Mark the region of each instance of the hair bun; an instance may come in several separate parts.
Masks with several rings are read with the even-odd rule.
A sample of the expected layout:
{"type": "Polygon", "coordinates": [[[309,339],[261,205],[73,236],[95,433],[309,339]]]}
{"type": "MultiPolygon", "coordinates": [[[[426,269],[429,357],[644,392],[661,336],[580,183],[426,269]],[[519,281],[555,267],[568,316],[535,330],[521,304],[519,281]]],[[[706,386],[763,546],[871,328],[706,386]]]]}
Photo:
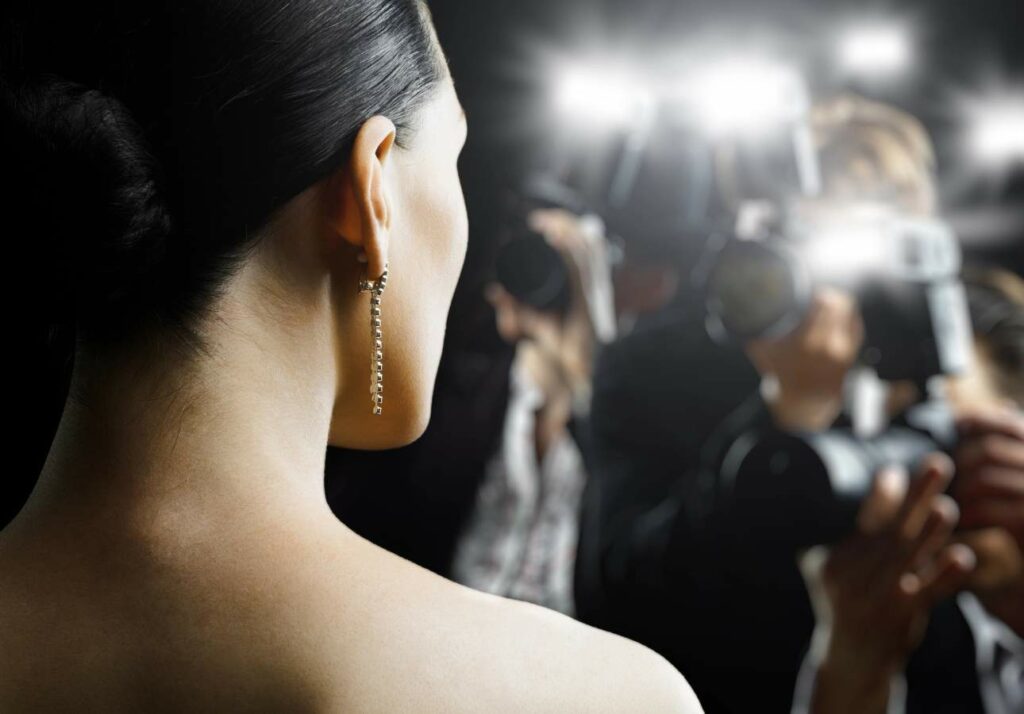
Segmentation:
{"type": "Polygon", "coordinates": [[[167,208],[158,193],[158,165],[147,148],[143,133],[120,102],[96,90],[56,78],[15,87],[3,86],[0,110],[0,138],[3,148],[6,195],[4,217],[9,243],[15,247],[14,265],[39,287],[31,302],[41,312],[33,319],[51,324],[73,321],[102,323],[112,314],[120,319],[145,311],[147,291],[151,290],[166,250],[171,223],[167,208]]]}

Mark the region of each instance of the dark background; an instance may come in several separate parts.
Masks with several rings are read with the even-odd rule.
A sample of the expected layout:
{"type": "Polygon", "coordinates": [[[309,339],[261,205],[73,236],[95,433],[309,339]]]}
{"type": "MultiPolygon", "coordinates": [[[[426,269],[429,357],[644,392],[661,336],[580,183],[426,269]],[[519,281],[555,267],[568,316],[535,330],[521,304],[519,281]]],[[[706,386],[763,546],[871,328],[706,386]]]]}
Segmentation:
{"type": "MultiPolygon", "coordinates": [[[[467,261],[450,319],[446,358],[466,348],[498,350],[491,319],[480,297],[499,231],[505,197],[529,169],[543,165],[566,129],[550,120],[548,88],[556,58],[595,55],[626,58],[635,65],[656,64],[662,54],[690,42],[741,44],[752,39],[782,47],[808,69],[812,84],[821,95],[844,89],[866,89],[838,83],[826,60],[832,31],[857,18],[896,16],[916,29],[916,67],[902,81],[870,89],[870,96],[906,108],[925,122],[937,144],[948,213],[974,216],[965,247],[969,257],[1024,270],[1024,234],[1002,235],[987,228],[985,217],[1007,211],[1024,211],[1024,178],[1020,175],[964,180],[960,145],[964,129],[951,98],[982,85],[992,76],[1013,79],[1019,88],[1024,82],[1024,3],[1012,0],[918,0],[896,3],[813,0],[434,0],[430,3],[470,125],[470,137],[462,159],[462,178],[471,220],[471,237],[467,261]]],[[[12,409],[16,460],[0,481],[0,527],[18,512],[42,465],[63,403],[70,360],[66,342],[47,349],[44,333],[19,324],[12,339],[15,357],[12,409]]]]}

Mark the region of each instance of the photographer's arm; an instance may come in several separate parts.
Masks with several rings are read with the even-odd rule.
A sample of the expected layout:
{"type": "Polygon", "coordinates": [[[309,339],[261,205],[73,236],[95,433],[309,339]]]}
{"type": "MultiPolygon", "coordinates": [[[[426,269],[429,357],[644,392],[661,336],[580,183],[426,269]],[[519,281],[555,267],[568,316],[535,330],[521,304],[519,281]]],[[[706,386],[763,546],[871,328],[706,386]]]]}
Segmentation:
{"type": "Polygon", "coordinates": [[[886,678],[878,675],[874,680],[867,678],[851,685],[849,673],[830,670],[822,666],[813,653],[809,653],[802,666],[798,678],[791,714],[809,714],[813,712],[849,712],[853,713],[872,712],[888,714],[905,714],[906,700],[906,678],[899,674],[886,678]],[[858,694],[851,694],[851,690],[856,690],[858,694]]]}
{"type": "Polygon", "coordinates": [[[762,377],[764,394],[777,426],[784,430],[800,432],[825,430],[831,425],[842,411],[844,381],[859,352],[863,339],[864,329],[855,300],[851,295],[835,289],[819,289],[802,323],[790,333],[781,337],[753,340],[746,345],[746,353],[762,377]]]}
{"type": "Polygon", "coordinates": [[[653,451],[619,419],[614,396],[604,389],[597,389],[589,437],[593,445],[581,524],[580,556],[577,563],[577,598],[584,610],[600,602],[641,603],[663,598],[686,598],[701,579],[707,580],[722,546],[709,527],[706,510],[713,506],[721,457],[740,434],[771,424],[773,417],[761,397],[755,393],[723,421],[701,448],[681,448],[668,459],[664,452],[653,451]]]}
{"type": "Polygon", "coordinates": [[[974,564],[973,552],[961,545],[950,544],[949,538],[958,516],[954,502],[942,493],[952,474],[948,459],[931,458],[908,487],[905,476],[894,470],[881,473],[858,518],[858,532],[831,550],[818,574],[805,568],[818,622],[816,658],[820,661],[807,711],[813,714],[841,714],[848,712],[883,714],[888,710],[892,680],[902,673],[907,659],[920,642],[933,605],[963,586],[974,564]]]}

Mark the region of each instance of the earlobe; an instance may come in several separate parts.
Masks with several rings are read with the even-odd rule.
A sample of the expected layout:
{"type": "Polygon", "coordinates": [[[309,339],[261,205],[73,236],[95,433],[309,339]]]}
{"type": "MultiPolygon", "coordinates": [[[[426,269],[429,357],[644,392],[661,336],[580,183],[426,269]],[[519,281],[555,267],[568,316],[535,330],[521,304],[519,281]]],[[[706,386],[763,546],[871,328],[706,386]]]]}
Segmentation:
{"type": "Polygon", "coordinates": [[[382,116],[374,116],[363,124],[356,136],[348,165],[331,180],[329,187],[334,196],[331,220],[337,232],[343,239],[362,250],[367,259],[367,276],[374,280],[381,275],[388,261],[388,245],[392,216],[391,203],[385,173],[394,144],[396,130],[393,122],[382,116]]]}

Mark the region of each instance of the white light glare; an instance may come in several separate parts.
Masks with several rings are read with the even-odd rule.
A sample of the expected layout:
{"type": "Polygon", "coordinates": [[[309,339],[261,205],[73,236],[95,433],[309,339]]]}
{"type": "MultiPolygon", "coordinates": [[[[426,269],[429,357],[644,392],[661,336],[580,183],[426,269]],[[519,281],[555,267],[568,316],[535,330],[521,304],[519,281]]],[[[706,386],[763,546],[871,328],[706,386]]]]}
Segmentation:
{"type": "Polygon", "coordinates": [[[626,123],[650,98],[647,92],[635,82],[630,81],[619,73],[600,73],[594,69],[574,68],[563,73],[555,89],[555,101],[559,109],[568,116],[585,118],[595,123],[616,125],[626,123]]]}
{"type": "Polygon", "coordinates": [[[911,41],[905,29],[897,25],[882,25],[864,26],[850,29],[839,40],[839,59],[842,65],[847,71],[864,74],[890,74],[903,70],[909,65],[911,58],[911,41]]]}
{"type": "Polygon", "coordinates": [[[857,278],[890,263],[889,247],[881,225],[860,224],[853,222],[847,225],[839,224],[822,226],[819,233],[814,236],[805,247],[805,259],[815,274],[831,278],[857,278]]]}
{"type": "Polygon", "coordinates": [[[787,67],[764,61],[750,60],[733,60],[711,66],[694,76],[686,90],[698,118],[707,130],[715,134],[750,133],[793,121],[807,109],[807,92],[805,84],[799,74],[787,67]]]}
{"type": "Polygon", "coordinates": [[[1024,160],[1024,92],[1018,96],[1007,97],[986,103],[973,108],[970,129],[970,149],[979,160],[989,163],[1012,163],[1024,160]]]}

